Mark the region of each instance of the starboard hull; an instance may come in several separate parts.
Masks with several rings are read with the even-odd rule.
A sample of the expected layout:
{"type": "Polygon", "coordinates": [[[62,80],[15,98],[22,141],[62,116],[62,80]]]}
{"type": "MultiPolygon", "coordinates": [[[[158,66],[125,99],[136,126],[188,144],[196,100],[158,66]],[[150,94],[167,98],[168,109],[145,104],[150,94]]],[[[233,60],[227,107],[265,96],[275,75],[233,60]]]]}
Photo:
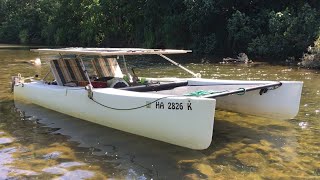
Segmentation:
{"type": "Polygon", "coordinates": [[[295,117],[299,111],[300,101],[302,92],[303,82],[297,81],[253,81],[231,80],[218,80],[198,78],[183,79],[175,78],[149,78],[150,80],[157,81],[165,81],[169,82],[186,81],[188,82],[188,86],[174,88],[173,90],[169,90],[154,92],[155,93],[166,95],[182,95],[200,91],[213,92],[213,94],[201,96],[198,98],[212,98],[216,99],[216,109],[231,111],[239,113],[280,120],[290,119],[295,117]]]}
{"type": "MultiPolygon", "coordinates": [[[[282,85],[275,89],[271,89],[262,94],[260,89],[253,91],[225,96],[215,98],[217,101],[216,108],[219,109],[257,116],[281,120],[289,119],[293,118],[298,114],[302,92],[303,82],[297,81],[280,81],[282,85]]],[[[194,79],[196,80],[190,80],[188,84],[195,85],[211,85],[213,86],[222,85],[226,86],[231,85],[237,85],[245,88],[246,85],[256,85],[268,83],[272,83],[272,81],[245,81],[223,80],[194,79]]]]}

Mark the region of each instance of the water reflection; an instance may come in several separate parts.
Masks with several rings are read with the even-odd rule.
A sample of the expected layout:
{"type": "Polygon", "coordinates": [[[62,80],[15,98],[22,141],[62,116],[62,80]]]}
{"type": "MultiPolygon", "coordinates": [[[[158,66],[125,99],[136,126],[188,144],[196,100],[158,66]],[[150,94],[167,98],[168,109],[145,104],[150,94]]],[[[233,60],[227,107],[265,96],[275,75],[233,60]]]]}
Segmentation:
{"type": "MultiPolygon", "coordinates": [[[[107,169],[108,174],[114,174],[115,172],[122,175],[120,177],[124,177],[139,178],[144,177],[148,178],[155,177],[160,177],[181,178],[180,174],[176,167],[176,163],[182,159],[189,158],[194,159],[198,159],[204,156],[200,151],[194,151],[187,149],[137,136],[91,123],[62,114],[34,105],[21,102],[15,102],[15,106],[20,112],[24,118],[33,119],[38,123],[42,124],[51,129],[55,129],[54,134],[60,134],[69,137],[68,141],[77,142],[79,148],[87,148],[90,152],[86,152],[90,156],[102,156],[110,164],[114,165],[113,170],[107,169]]],[[[52,170],[56,171],[57,167],[52,170]]]]}
{"type": "MultiPolygon", "coordinates": [[[[11,177],[16,177],[20,178],[29,177],[37,177],[42,179],[53,178],[66,179],[74,177],[78,177],[78,179],[84,178],[104,178],[106,175],[101,174],[98,166],[91,165],[89,166],[77,158],[74,151],[64,142],[67,140],[65,136],[60,136],[62,143],[58,143],[60,140],[50,138],[50,133],[56,131],[54,130],[43,126],[43,124],[39,124],[38,120],[34,117],[26,116],[24,112],[17,110],[12,105],[10,111],[16,111],[12,114],[15,118],[10,117],[10,124],[4,124],[5,118],[2,122],[2,128],[12,133],[1,132],[0,139],[0,179],[7,179],[11,177]],[[12,135],[18,138],[11,138],[12,135]],[[49,134],[43,136],[41,134],[49,134]]],[[[10,106],[4,106],[7,108],[10,106]]]]}

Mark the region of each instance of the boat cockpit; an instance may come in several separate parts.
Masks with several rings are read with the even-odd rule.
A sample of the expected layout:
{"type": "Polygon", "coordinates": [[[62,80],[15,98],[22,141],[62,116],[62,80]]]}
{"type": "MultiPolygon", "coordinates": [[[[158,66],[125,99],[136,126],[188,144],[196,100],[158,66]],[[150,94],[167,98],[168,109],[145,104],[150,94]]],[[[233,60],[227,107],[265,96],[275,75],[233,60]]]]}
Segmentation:
{"type": "Polygon", "coordinates": [[[115,58],[97,57],[85,57],[86,59],[84,62],[80,56],[72,58],[61,56],[59,59],[55,59],[49,60],[50,68],[52,74],[55,80],[51,84],[62,86],[76,87],[79,86],[85,86],[91,83],[94,88],[103,88],[112,87],[116,88],[125,87],[129,86],[130,80],[127,76],[124,76],[116,59],[115,58]]]}
{"type": "Polygon", "coordinates": [[[124,90],[141,92],[156,91],[172,89],[176,87],[186,86],[189,84],[186,82],[169,82],[164,83],[159,81],[148,80],[137,76],[133,68],[131,70],[131,74],[128,69],[126,61],[124,56],[109,57],[95,56],[62,56],[61,54],[59,58],[56,57],[48,60],[50,67],[50,71],[54,77],[54,81],[45,82],[50,85],[54,85],[70,87],[86,87],[89,83],[95,88],[116,88],[124,90]],[[118,61],[121,61],[122,69],[119,64],[118,61]]]}

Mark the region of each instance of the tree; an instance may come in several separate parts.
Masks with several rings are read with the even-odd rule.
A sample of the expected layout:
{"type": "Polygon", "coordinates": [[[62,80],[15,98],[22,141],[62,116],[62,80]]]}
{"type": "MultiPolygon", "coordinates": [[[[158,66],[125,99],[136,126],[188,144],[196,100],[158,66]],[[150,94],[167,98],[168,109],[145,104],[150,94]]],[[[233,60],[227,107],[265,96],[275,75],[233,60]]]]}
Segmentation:
{"type": "Polygon", "coordinates": [[[271,11],[269,14],[269,19],[268,28],[269,32],[267,34],[263,34],[254,39],[249,45],[248,51],[253,54],[264,57],[279,58],[285,58],[289,56],[301,56],[302,52],[312,43],[316,36],[320,26],[319,17],[319,13],[313,8],[306,4],[297,11],[291,8],[287,8],[283,11],[279,12],[271,11]]]}
{"type": "Polygon", "coordinates": [[[229,41],[231,45],[231,49],[235,51],[241,52],[246,51],[247,46],[254,36],[256,36],[256,32],[251,26],[251,21],[249,17],[239,11],[236,11],[228,21],[227,27],[229,36],[228,37],[228,41],[229,41]]]}

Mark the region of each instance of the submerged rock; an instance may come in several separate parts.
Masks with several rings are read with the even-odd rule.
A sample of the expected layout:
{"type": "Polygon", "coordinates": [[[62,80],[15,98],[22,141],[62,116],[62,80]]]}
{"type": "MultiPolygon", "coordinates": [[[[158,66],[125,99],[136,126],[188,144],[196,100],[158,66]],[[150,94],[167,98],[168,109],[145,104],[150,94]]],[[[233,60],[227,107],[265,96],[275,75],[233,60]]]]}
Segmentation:
{"type": "Polygon", "coordinates": [[[45,160],[46,159],[55,159],[59,158],[62,153],[57,151],[53,151],[55,152],[52,152],[43,156],[45,160]]]}
{"type": "Polygon", "coordinates": [[[192,166],[195,168],[203,174],[208,176],[209,177],[213,176],[214,175],[214,171],[211,166],[210,166],[206,164],[198,163],[192,166]]]}
{"type": "Polygon", "coordinates": [[[302,58],[302,62],[299,65],[303,67],[315,69],[320,69],[320,50],[319,53],[315,54],[304,54],[302,58]]]}
{"type": "Polygon", "coordinates": [[[243,63],[247,64],[248,63],[252,63],[252,59],[251,61],[245,53],[239,53],[238,57],[236,58],[229,58],[231,57],[223,58],[222,64],[223,63],[243,63]]]}
{"type": "Polygon", "coordinates": [[[40,66],[42,63],[40,59],[41,58],[37,58],[34,60],[24,61],[24,63],[26,63],[36,66],[40,66]]]}
{"type": "Polygon", "coordinates": [[[258,167],[264,164],[265,162],[265,160],[260,154],[252,152],[253,153],[244,153],[236,155],[235,158],[240,161],[243,165],[254,167],[258,167]]]}

